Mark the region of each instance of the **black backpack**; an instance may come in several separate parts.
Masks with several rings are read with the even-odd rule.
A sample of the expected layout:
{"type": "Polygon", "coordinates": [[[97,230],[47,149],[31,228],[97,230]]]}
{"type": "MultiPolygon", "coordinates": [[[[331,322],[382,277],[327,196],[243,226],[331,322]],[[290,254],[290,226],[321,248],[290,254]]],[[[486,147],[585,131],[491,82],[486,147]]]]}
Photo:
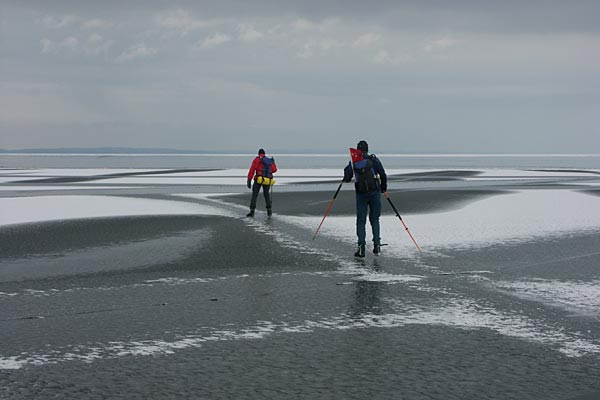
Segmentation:
{"type": "Polygon", "coordinates": [[[355,175],[355,188],[358,193],[365,193],[377,191],[379,190],[379,183],[376,177],[376,173],[374,168],[375,160],[375,156],[370,154],[368,158],[355,163],[353,168],[355,175]]]}

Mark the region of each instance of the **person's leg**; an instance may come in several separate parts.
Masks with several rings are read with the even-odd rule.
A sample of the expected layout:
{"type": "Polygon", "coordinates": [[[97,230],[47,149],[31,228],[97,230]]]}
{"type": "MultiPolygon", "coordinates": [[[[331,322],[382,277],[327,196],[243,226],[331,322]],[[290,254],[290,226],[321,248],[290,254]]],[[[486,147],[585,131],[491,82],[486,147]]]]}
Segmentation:
{"type": "Polygon", "coordinates": [[[365,228],[368,210],[368,202],[365,194],[360,193],[356,193],[356,210],[357,214],[356,223],[356,231],[358,239],[358,245],[363,247],[366,243],[366,232],[365,228]]]}
{"type": "Polygon", "coordinates": [[[252,194],[250,206],[250,211],[248,215],[246,216],[252,217],[254,216],[254,212],[256,207],[257,198],[260,190],[261,185],[254,181],[252,188],[252,194]]]}
{"type": "Polygon", "coordinates": [[[270,193],[270,187],[269,185],[265,185],[264,187],[263,185],[263,190],[266,206],[268,216],[271,216],[272,214],[272,205],[270,193]]]}
{"type": "Polygon", "coordinates": [[[380,225],[381,203],[381,196],[379,192],[369,193],[369,220],[371,225],[373,237],[373,241],[374,245],[381,245],[380,232],[380,225]]]}

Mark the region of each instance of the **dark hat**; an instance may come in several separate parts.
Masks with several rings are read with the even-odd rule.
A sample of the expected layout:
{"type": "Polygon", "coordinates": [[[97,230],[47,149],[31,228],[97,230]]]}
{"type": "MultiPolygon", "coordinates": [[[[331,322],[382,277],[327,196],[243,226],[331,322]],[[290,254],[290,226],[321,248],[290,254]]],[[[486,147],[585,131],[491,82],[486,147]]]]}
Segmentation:
{"type": "Polygon", "coordinates": [[[260,150],[259,148],[258,155],[263,154],[265,154],[265,150],[261,148],[260,150]]]}
{"type": "Polygon", "coordinates": [[[366,141],[362,140],[358,142],[357,147],[358,149],[363,151],[364,152],[368,152],[368,145],[366,141]]]}

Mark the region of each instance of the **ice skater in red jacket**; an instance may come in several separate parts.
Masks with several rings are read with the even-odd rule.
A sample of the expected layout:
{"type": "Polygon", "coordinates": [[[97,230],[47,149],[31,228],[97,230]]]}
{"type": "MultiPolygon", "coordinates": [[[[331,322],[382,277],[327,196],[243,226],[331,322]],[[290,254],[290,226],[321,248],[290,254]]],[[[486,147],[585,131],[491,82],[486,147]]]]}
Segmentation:
{"type": "Polygon", "coordinates": [[[257,198],[262,186],[266,204],[267,213],[270,219],[272,212],[272,205],[270,193],[270,188],[274,183],[273,175],[277,170],[274,158],[272,157],[266,157],[264,149],[259,149],[257,157],[253,161],[250,167],[247,178],[247,187],[252,189],[252,196],[250,206],[250,211],[247,215],[247,217],[254,217],[257,198]]]}

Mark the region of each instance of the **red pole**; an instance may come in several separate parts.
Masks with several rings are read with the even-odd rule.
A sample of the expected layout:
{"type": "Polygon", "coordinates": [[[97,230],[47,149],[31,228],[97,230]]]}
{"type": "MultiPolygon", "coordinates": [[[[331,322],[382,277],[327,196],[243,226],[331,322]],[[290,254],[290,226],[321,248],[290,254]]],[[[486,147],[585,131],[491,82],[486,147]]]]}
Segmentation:
{"type": "Polygon", "coordinates": [[[384,195],[395,212],[397,217],[399,218],[409,236],[421,254],[422,254],[422,251],[420,247],[417,243],[409,230],[409,229],[404,222],[398,211],[392,202],[387,192],[384,192],[384,195]]]}
{"type": "Polygon", "coordinates": [[[333,197],[330,202],[328,207],[316,231],[313,237],[313,241],[316,238],[322,225],[323,224],[326,217],[330,211],[337,196],[343,184],[343,180],[342,180],[339,185],[333,197]]]}

